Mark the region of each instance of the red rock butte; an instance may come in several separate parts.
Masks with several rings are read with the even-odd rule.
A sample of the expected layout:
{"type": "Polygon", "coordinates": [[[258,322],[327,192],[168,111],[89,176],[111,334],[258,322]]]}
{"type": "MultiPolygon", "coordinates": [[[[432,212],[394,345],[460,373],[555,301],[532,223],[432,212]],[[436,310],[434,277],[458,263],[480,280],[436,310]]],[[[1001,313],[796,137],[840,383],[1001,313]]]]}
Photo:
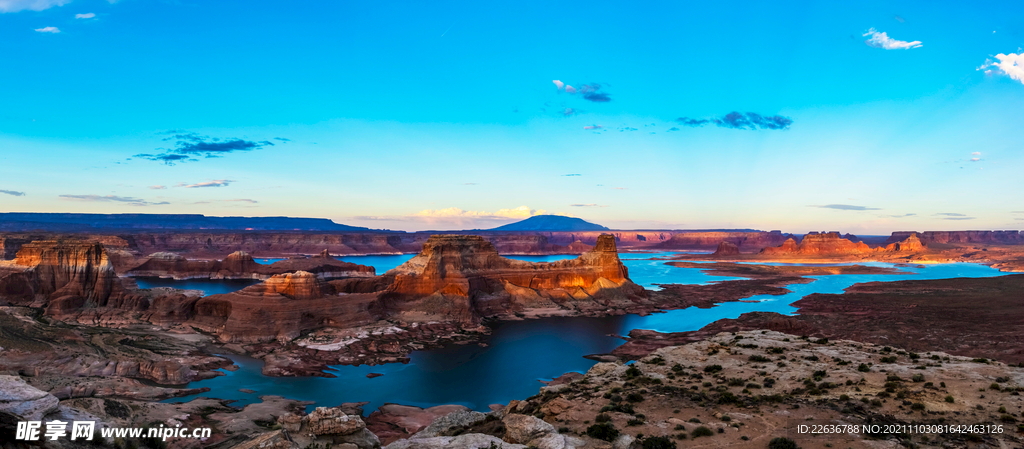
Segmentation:
{"type": "Polygon", "coordinates": [[[795,239],[790,238],[777,247],[768,247],[761,250],[759,255],[766,256],[781,256],[790,257],[797,256],[820,257],[849,256],[868,256],[879,253],[886,252],[912,253],[922,251],[926,249],[924,245],[916,235],[912,234],[902,241],[891,244],[885,247],[873,248],[861,241],[855,242],[843,237],[837,232],[828,232],[824,233],[810,233],[804,236],[803,240],[798,244],[795,239]]]}

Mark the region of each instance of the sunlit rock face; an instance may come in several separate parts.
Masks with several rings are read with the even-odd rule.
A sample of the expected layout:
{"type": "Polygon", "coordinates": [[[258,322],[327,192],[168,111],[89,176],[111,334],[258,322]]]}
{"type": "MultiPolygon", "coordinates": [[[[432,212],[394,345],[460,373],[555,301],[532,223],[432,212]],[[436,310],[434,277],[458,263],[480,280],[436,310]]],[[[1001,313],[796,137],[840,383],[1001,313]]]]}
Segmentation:
{"type": "Polygon", "coordinates": [[[384,275],[395,279],[383,294],[380,306],[382,314],[415,320],[444,319],[473,322],[482,317],[524,312],[529,309],[548,308],[555,310],[574,310],[628,307],[633,301],[645,298],[644,290],[631,282],[626,269],[618,258],[614,236],[601,235],[593,248],[576,259],[547,263],[533,263],[502,258],[491,243],[479,236],[437,235],[428,240],[420,254],[384,275]]]}
{"type": "Polygon", "coordinates": [[[122,290],[106,252],[100,243],[75,240],[45,240],[28,243],[20,248],[14,261],[16,265],[27,267],[24,274],[33,294],[45,298],[57,298],[67,296],[79,297],[92,304],[105,305],[108,299],[122,290]]]}
{"type": "Polygon", "coordinates": [[[805,235],[802,241],[798,244],[793,238],[787,239],[781,246],[765,248],[760,251],[760,255],[775,256],[796,256],[819,257],[852,256],[868,256],[881,253],[908,253],[921,252],[927,249],[923,242],[916,235],[912,233],[902,240],[888,245],[884,247],[872,248],[862,241],[855,242],[841,236],[836,231],[826,233],[812,233],[805,235]]]}

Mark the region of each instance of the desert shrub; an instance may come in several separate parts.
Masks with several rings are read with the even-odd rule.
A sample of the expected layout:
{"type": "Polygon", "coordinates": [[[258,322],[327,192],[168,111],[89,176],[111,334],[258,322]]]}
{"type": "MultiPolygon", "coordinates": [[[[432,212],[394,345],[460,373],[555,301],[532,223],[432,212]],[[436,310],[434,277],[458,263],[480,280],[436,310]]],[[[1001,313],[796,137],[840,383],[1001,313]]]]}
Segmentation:
{"type": "Polygon", "coordinates": [[[645,423],[645,419],[633,418],[629,420],[628,420],[626,424],[628,426],[637,426],[642,425],[645,423]]]}
{"type": "Polygon", "coordinates": [[[630,393],[625,397],[626,401],[633,402],[635,403],[644,401],[644,397],[642,394],[638,393],[630,393]]]}
{"type": "Polygon", "coordinates": [[[601,413],[596,416],[594,421],[597,423],[601,423],[610,422],[611,418],[609,414],[603,413],[601,413]]]}
{"type": "Polygon", "coordinates": [[[709,436],[713,436],[714,432],[709,428],[705,426],[700,426],[691,431],[691,436],[694,438],[709,436]]]}
{"type": "Polygon", "coordinates": [[[922,374],[915,374],[914,376],[913,374],[912,381],[915,382],[924,382],[924,375],[922,374]]]}
{"type": "Polygon", "coordinates": [[[923,410],[925,409],[925,405],[923,403],[917,402],[919,403],[914,403],[911,405],[911,409],[914,410],[923,410]]]}
{"type": "Polygon", "coordinates": [[[870,371],[870,367],[866,364],[865,363],[861,363],[860,365],[859,363],[858,370],[860,372],[868,372],[870,371]]]}
{"type": "Polygon", "coordinates": [[[610,423],[600,423],[589,426],[586,430],[586,434],[590,437],[610,442],[617,438],[620,432],[610,423]]]}
{"type": "Polygon", "coordinates": [[[771,440],[768,445],[768,449],[799,449],[795,441],[784,437],[776,437],[771,440]]]}
{"type": "Polygon", "coordinates": [[[707,366],[702,370],[706,373],[716,373],[722,371],[722,367],[723,366],[715,364],[717,365],[711,365],[707,366]]]}
{"type": "Polygon", "coordinates": [[[626,378],[633,378],[638,377],[642,375],[642,372],[634,365],[630,365],[630,367],[626,370],[625,375],[626,378]]]}
{"type": "Polygon", "coordinates": [[[948,403],[954,403],[955,401],[954,397],[950,395],[947,395],[944,400],[948,403]]]}
{"type": "Polygon", "coordinates": [[[769,362],[772,360],[770,358],[760,355],[752,355],[747,358],[751,362],[757,362],[764,363],[769,362]]]}
{"type": "Polygon", "coordinates": [[[766,349],[766,353],[767,352],[771,354],[783,354],[785,351],[785,349],[780,347],[771,347],[766,349]]]}
{"type": "Polygon", "coordinates": [[[642,449],[677,449],[676,443],[672,441],[668,437],[664,436],[658,436],[656,437],[650,437],[643,439],[642,443],[641,445],[642,449]]]}
{"type": "Polygon", "coordinates": [[[742,379],[738,378],[729,378],[727,382],[728,386],[743,386],[746,382],[742,379]]]}

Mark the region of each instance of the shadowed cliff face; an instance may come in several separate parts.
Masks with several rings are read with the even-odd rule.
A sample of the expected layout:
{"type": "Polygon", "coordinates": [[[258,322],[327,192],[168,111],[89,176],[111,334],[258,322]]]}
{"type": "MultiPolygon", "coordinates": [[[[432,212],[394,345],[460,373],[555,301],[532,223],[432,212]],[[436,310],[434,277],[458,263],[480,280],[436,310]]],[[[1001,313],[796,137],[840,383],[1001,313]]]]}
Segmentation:
{"type": "Polygon", "coordinates": [[[240,251],[234,252],[222,260],[191,260],[177,254],[163,252],[151,254],[141,263],[127,271],[128,276],[148,276],[171,277],[175,279],[207,278],[212,279],[265,279],[275,275],[289,272],[306,271],[324,278],[357,277],[362,276],[373,277],[376,271],[371,267],[340,261],[330,256],[328,251],[324,250],[320,255],[312,257],[296,257],[276,262],[270,265],[262,265],[257,263],[250,254],[240,251]]]}
{"type": "Polygon", "coordinates": [[[919,236],[921,242],[927,244],[931,243],[950,244],[996,244],[1019,245],[1024,244],[1024,232],[1011,230],[1009,231],[927,231],[923,232],[903,231],[897,231],[892,233],[885,243],[889,244],[899,242],[913,235],[919,236]]]}
{"type": "Polygon", "coordinates": [[[333,286],[316,275],[308,272],[299,272],[276,275],[263,282],[232,293],[213,295],[199,299],[195,305],[194,317],[189,323],[196,327],[216,334],[222,342],[255,342],[277,340],[284,342],[298,337],[302,331],[325,327],[346,328],[373,323],[378,319],[369,312],[369,306],[377,300],[377,293],[338,295],[333,286]]]}
{"type": "Polygon", "coordinates": [[[576,259],[547,263],[533,263],[507,259],[500,256],[492,244],[479,236],[437,235],[430,238],[424,245],[424,252],[384,275],[395,279],[381,297],[380,314],[410,320],[450,319],[473,323],[482,317],[526,312],[530,309],[545,309],[579,311],[629,307],[633,301],[645,298],[644,290],[631,282],[626,269],[619,260],[613,235],[603,235],[597,240],[594,248],[576,259]]]}

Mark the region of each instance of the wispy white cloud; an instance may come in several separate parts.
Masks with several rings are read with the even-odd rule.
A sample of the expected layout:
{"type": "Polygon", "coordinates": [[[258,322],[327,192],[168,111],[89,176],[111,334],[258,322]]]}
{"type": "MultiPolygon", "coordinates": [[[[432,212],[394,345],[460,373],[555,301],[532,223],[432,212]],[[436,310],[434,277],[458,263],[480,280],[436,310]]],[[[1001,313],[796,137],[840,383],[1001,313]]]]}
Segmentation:
{"type": "Polygon", "coordinates": [[[428,209],[410,215],[409,217],[430,219],[433,218],[471,218],[494,219],[524,219],[536,215],[543,215],[547,213],[545,210],[535,210],[525,206],[509,209],[500,209],[494,212],[476,211],[467,211],[454,207],[436,210],[428,209]]]}
{"type": "Polygon", "coordinates": [[[61,6],[70,2],[72,0],[0,0],[0,13],[18,12],[24,10],[40,11],[57,6],[61,6]]]}
{"type": "Polygon", "coordinates": [[[216,187],[225,187],[236,181],[230,180],[213,180],[192,184],[180,183],[176,185],[176,187],[191,188],[216,187]]]}
{"type": "Polygon", "coordinates": [[[148,187],[148,188],[154,190],[163,190],[167,188],[166,186],[160,185],[153,185],[148,187]]]}
{"type": "Polygon", "coordinates": [[[574,207],[609,207],[606,205],[601,205],[594,203],[587,203],[585,204],[579,203],[575,204],[572,204],[569,206],[574,207]]]}
{"type": "Polygon", "coordinates": [[[85,13],[83,14],[76,14],[75,17],[77,19],[90,19],[96,17],[95,13],[85,13]]]}
{"type": "Polygon", "coordinates": [[[13,196],[25,196],[25,193],[20,191],[6,190],[0,190],[0,193],[13,196]]]}
{"type": "Polygon", "coordinates": [[[165,201],[159,202],[150,202],[143,199],[131,197],[124,197],[113,195],[99,196],[101,195],[58,195],[61,199],[74,201],[97,202],[106,202],[121,203],[136,206],[165,205],[170,203],[165,201]]]}
{"type": "Polygon", "coordinates": [[[902,41],[888,37],[886,33],[875,30],[875,28],[871,28],[862,35],[870,38],[864,42],[869,46],[889,50],[911,49],[921,47],[923,42],[919,41],[902,41]]]}
{"type": "Polygon", "coordinates": [[[976,70],[983,70],[985,74],[990,75],[1000,73],[1020,82],[1024,85],[1024,53],[1014,54],[1016,53],[1004,54],[1000,53],[995,56],[995,61],[990,59],[983,65],[976,70]]]}
{"type": "Polygon", "coordinates": [[[559,91],[563,90],[564,88],[564,84],[562,81],[558,80],[552,80],[553,83],[559,91]]]}
{"type": "Polygon", "coordinates": [[[44,33],[49,33],[56,34],[61,32],[58,27],[48,26],[47,27],[39,28],[34,30],[34,31],[44,33]]]}
{"type": "Polygon", "coordinates": [[[809,207],[823,208],[828,209],[840,210],[855,211],[880,210],[879,208],[875,208],[863,206],[856,205],[838,204],[828,204],[826,205],[814,205],[809,207]]]}

